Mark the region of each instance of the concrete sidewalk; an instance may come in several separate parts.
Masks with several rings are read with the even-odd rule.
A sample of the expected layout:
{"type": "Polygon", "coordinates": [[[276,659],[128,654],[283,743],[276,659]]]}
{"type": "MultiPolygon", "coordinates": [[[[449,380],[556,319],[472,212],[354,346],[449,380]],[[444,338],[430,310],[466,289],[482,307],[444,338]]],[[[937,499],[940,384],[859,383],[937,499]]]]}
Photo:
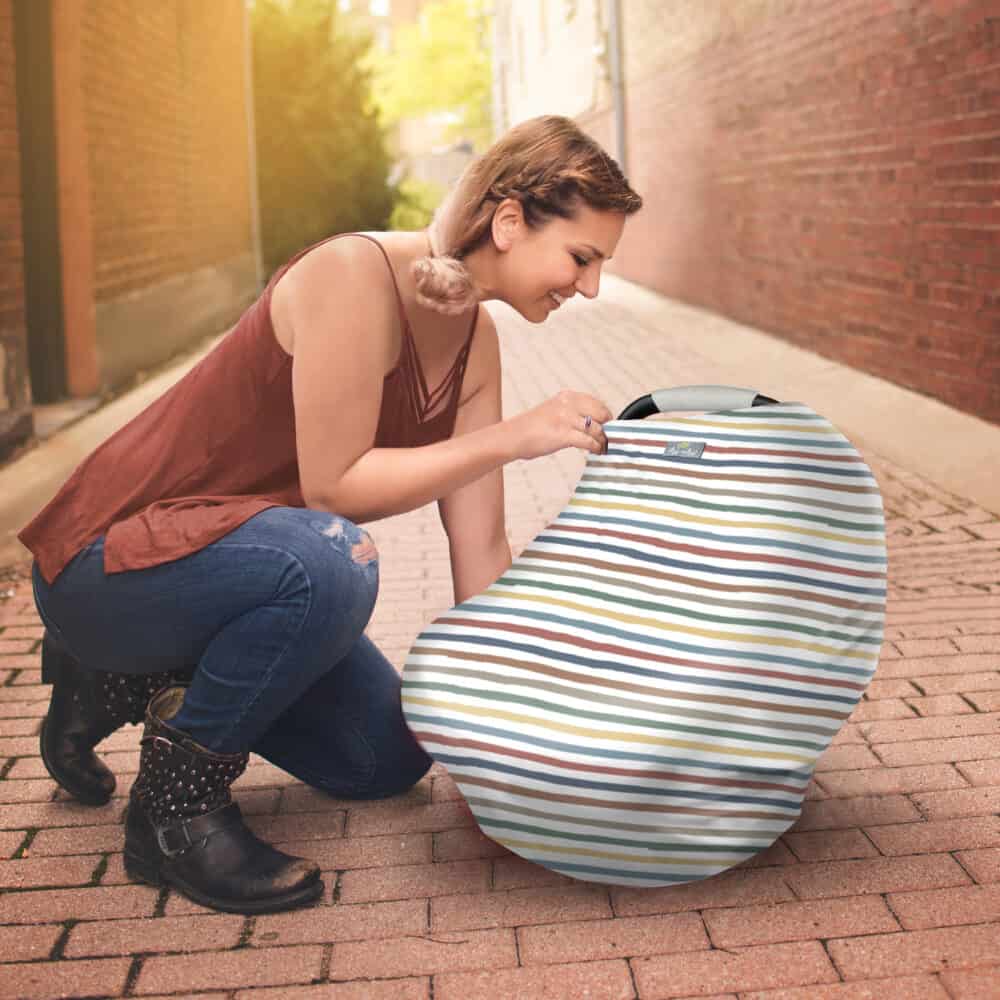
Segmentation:
{"type": "MultiPolygon", "coordinates": [[[[438,765],[408,794],[374,804],[329,799],[256,759],[235,790],[260,835],[321,862],[329,889],[320,907],[252,918],[208,912],[172,893],[129,884],[123,872],[121,814],[138,758],[136,728],[127,726],[105,742],[106,760],[119,776],[119,796],[98,810],[66,802],[40,764],[36,737],[49,692],[39,679],[39,626],[26,581],[0,585],[13,593],[0,606],[0,958],[0,996],[175,996],[433,1000],[728,997],[809,1000],[999,997],[1000,981],[1000,486],[995,471],[1000,428],[793,348],[760,333],[610,278],[596,303],[573,301],[538,328],[497,307],[505,370],[505,413],[510,416],[566,387],[593,393],[616,412],[647,390],[680,383],[734,383],[808,403],[842,429],[864,452],[882,487],[890,542],[890,584],[886,639],[876,681],[820,764],[800,821],[767,852],[739,870],[681,888],[637,890],[573,882],[520,860],[479,834],[446,771],[438,765]]],[[[453,603],[446,542],[434,506],[369,526],[381,554],[381,593],[368,633],[398,668],[424,625],[453,603]]],[[[0,471],[4,509],[37,510],[82,456],[138,407],[125,396],[0,471]]],[[[584,465],[582,452],[568,451],[505,467],[509,535],[516,555],[564,504],[584,465]]],[[[25,520],[4,512],[0,529],[9,533],[25,520]]]]}

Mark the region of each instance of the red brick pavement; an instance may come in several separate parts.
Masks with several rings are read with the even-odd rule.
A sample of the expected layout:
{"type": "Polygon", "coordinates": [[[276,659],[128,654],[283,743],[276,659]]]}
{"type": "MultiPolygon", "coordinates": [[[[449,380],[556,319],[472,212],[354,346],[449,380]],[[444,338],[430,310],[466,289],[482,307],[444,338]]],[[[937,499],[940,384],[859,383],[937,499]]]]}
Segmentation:
{"type": "MultiPolygon", "coordinates": [[[[260,834],[320,861],[329,887],[320,905],[309,910],[253,918],[211,913],[172,893],[129,884],[121,865],[123,799],[137,766],[137,729],[129,726],[106,741],[106,758],[120,776],[118,797],[93,810],[65,800],[40,765],[36,737],[48,695],[39,678],[40,628],[22,566],[0,583],[0,991],[2,997],[110,996],[317,1000],[426,1000],[733,997],[749,1000],[1000,998],[1000,521],[993,515],[869,454],[883,491],[890,543],[890,592],[884,650],[877,678],[841,736],[821,761],[800,820],[774,847],[738,870],[683,887],[641,890],[576,883],[517,859],[478,832],[452,781],[438,765],[405,796],[371,804],[332,800],[302,786],[263,761],[253,761],[236,792],[260,834]]],[[[542,331],[500,314],[505,363],[505,412],[512,414],[566,387],[594,393],[616,411],[641,392],[672,382],[714,381],[693,357],[657,358],[655,337],[619,307],[602,303],[561,316],[542,331]]],[[[452,603],[447,547],[432,507],[371,527],[380,551],[382,590],[369,633],[398,667],[421,627],[452,603]]],[[[567,452],[505,469],[509,529],[516,554],[560,507],[580,476],[582,454],[567,452]]]]}

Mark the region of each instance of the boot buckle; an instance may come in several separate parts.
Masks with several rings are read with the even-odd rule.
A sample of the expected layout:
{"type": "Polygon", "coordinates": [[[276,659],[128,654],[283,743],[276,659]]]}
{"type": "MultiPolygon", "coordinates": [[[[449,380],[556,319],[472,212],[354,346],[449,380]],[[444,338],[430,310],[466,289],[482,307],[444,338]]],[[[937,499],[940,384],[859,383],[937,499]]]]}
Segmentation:
{"type": "Polygon", "coordinates": [[[157,827],[155,831],[157,843],[162,853],[168,857],[173,857],[183,853],[194,846],[186,821],[173,826],[163,827],[157,827]]]}

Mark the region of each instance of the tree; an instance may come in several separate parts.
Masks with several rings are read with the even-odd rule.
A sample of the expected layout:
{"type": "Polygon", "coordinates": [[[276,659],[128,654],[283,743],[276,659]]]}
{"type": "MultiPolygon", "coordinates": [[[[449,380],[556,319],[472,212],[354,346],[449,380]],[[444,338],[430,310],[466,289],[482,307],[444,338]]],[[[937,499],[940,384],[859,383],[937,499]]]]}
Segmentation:
{"type": "Polygon", "coordinates": [[[384,124],[391,125],[406,117],[418,117],[435,112],[454,112],[459,119],[450,129],[452,136],[470,138],[477,149],[483,149],[491,140],[491,60],[488,43],[486,4],[483,0],[434,0],[422,9],[419,22],[401,27],[395,37],[392,52],[371,52],[368,60],[373,72],[373,93],[384,124]]]}
{"type": "Polygon", "coordinates": [[[362,62],[371,40],[340,29],[334,0],[255,0],[252,11],[254,94],[262,248],[267,269],[273,270],[303,247],[337,232],[386,229],[393,206],[394,192],[388,181],[390,163],[377,113],[370,96],[370,74],[362,62]]]}
{"type": "Polygon", "coordinates": [[[390,221],[390,228],[394,230],[418,230],[427,227],[432,220],[434,211],[447,192],[445,188],[435,183],[424,181],[411,177],[404,177],[395,189],[396,199],[390,221]]]}

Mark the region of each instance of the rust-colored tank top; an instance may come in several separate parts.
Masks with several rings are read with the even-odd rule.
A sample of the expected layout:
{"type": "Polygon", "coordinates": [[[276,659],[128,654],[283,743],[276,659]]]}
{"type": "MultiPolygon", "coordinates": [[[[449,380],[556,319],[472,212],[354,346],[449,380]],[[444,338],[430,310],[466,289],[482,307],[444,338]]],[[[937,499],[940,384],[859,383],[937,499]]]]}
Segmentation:
{"type": "MultiPolygon", "coordinates": [[[[105,533],[104,568],[107,573],[146,568],[186,556],[221,538],[257,513],[274,505],[305,507],[299,484],[291,372],[292,359],[277,342],[269,315],[273,287],[284,272],[313,247],[307,247],[281,267],[227,336],[177,383],[101,445],[79,465],[57,494],[17,536],[34,555],[43,576],[50,584],[77,552],[105,533]]],[[[361,233],[335,236],[359,235],[379,245],[392,275],[402,326],[402,348],[396,366],[386,375],[374,447],[415,447],[446,439],[453,433],[458,401],[478,313],[476,308],[466,340],[440,387],[429,393],[389,256],[377,240],[361,233]]]]}

